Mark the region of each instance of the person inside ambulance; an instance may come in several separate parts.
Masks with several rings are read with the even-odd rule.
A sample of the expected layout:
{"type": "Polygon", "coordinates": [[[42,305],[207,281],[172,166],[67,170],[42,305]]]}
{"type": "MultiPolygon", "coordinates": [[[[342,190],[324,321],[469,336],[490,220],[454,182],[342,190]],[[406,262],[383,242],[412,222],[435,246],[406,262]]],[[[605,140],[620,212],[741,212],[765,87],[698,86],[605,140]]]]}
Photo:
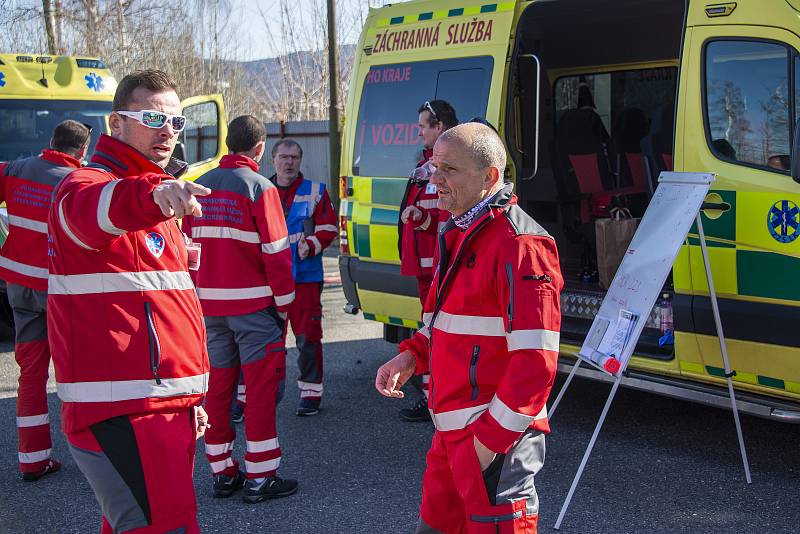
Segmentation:
{"type": "Polygon", "coordinates": [[[195,182],[211,189],[212,194],[200,200],[204,215],[183,218],[183,231],[203,247],[199,267],[193,274],[206,323],[211,371],[206,408],[213,426],[205,433],[206,453],[212,472],[214,498],[229,497],[244,485],[243,499],[250,503],[293,494],[297,489],[297,481],[276,476],[282,455],[276,428],[276,408],[282,394],[285,375],[286,355],[284,336],[285,320],[295,296],[291,252],[277,188],[268,179],[257,172],[265,149],[266,132],[261,121],[250,115],[243,115],[230,122],[226,142],[230,153],[222,158],[219,167],[202,175],[195,182]],[[241,372],[248,389],[245,410],[245,430],[247,446],[245,457],[246,476],[232,457],[236,432],[230,421],[232,400],[236,395],[241,372]]]}
{"type": "Polygon", "coordinates": [[[272,163],[277,172],[269,179],[277,188],[282,206],[288,232],[296,286],[296,298],[287,318],[295,336],[298,353],[297,363],[300,373],[297,383],[300,399],[295,413],[299,416],[313,416],[319,412],[323,391],[322,306],[321,300],[324,274],[321,254],[334,240],[338,232],[336,215],[325,184],[306,178],[300,170],[303,156],[302,147],[293,139],[281,139],[271,149],[272,163]]]}
{"type": "Polygon", "coordinates": [[[47,217],[53,189],[62,178],[80,166],[89,146],[91,127],[72,120],[66,120],[55,126],[49,147],[39,155],[0,165],[0,202],[5,201],[8,214],[10,233],[0,252],[0,277],[7,282],[7,294],[13,313],[16,333],[15,344],[15,357],[20,369],[16,411],[19,467],[24,481],[33,481],[60,469],[61,463],[51,458],[52,441],[50,431],[46,386],[49,371],[50,353],[47,337],[47,217]]]}
{"type": "Polygon", "coordinates": [[[179,134],[186,124],[174,82],[164,71],[144,70],[125,76],[117,87],[109,120],[111,135],[101,135],[89,165],[66,176],[56,188],[48,219],[49,243],[47,321],[59,397],[62,402],[62,425],[72,456],[92,488],[103,514],[102,532],[199,532],[196,502],[192,477],[196,438],[202,436],[209,423],[201,404],[206,390],[209,370],[201,308],[188,270],[187,249],[176,219],[202,211],[196,197],[211,193],[206,187],[178,179],[166,171],[186,166],[170,158],[179,134]]]}
{"type": "Polygon", "coordinates": [[[486,532],[487,524],[502,532],[536,532],[539,502],[533,481],[544,462],[544,436],[549,430],[545,404],[555,379],[559,345],[560,318],[559,297],[563,284],[555,240],[519,207],[511,184],[502,182],[507,153],[498,135],[485,125],[467,122],[444,133],[435,144],[432,161],[436,169],[430,180],[437,187],[439,208],[452,214],[439,236],[439,260],[424,311],[424,327],[400,345],[400,353],[377,370],[375,387],[384,397],[403,398],[400,387],[415,373],[431,372],[429,405],[436,428],[424,472],[418,533],[451,532],[486,532]]]}
{"type": "MultiPolygon", "coordinates": [[[[443,100],[427,101],[418,108],[419,134],[423,144],[423,157],[409,177],[403,199],[400,206],[400,218],[398,222],[398,246],[401,263],[401,274],[405,276],[416,276],[419,297],[423,307],[431,286],[436,243],[442,212],[437,207],[436,187],[429,181],[434,168],[430,160],[435,143],[441,134],[459,123],[455,110],[449,103],[443,100]]],[[[421,391],[420,397],[413,407],[401,409],[399,413],[402,420],[410,422],[431,421],[428,409],[428,374],[424,374],[419,378],[412,379],[412,384],[421,391]]]]}

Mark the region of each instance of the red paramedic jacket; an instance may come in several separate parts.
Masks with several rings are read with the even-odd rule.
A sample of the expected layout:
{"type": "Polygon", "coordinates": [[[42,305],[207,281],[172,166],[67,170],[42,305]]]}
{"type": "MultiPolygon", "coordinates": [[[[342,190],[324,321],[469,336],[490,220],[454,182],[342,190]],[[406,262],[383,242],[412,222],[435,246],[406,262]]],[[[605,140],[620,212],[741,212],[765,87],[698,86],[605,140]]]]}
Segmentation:
{"type": "Polygon", "coordinates": [[[213,316],[239,315],[254,312],[273,305],[281,312],[287,312],[295,297],[291,255],[287,230],[277,189],[268,179],[257,173],[258,163],[246,156],[230,154],[223,157],[219,167],[198,178],[196,182],[212,189],[212,195],[198,198],[203,208],[203,217],[186,216],[183,220],[184,232],[202,245],[200,267],[193,274],[204,315],[213,316]]]}
{"type": "Polygon", "coordinates": [[[497,453],[506,453],[527,428],[550,432],[545,405],[555,377],[559,347],[560,317],[559,295],[563,285],[556,245],[552,237],[518,206],[510,183],[477,215],[467,231],[461,231],[450,219],[439,238],[439,262],[424,309],[423,320],[426,325],[411,338],[400,343],[400,350],[410,350],[416,358],[416,374],[431,372],[429,405],[437,430],[445,436],[462,436],[465,430],[474,434],[482,444],[497,453]]]}
{"type": "Polygon", "coordinates": [[[434,260],[440,221],[447,213],[437,208],[438,194],[435,185],[428,182],[433,170],[429,162],[431,151],[425,151],[425,158],[417,166],[413,175],[409,179],[400,209],[400,215],[407,206],[416,206],[422,213],[421,219],[404,224],[402,220],[398,220],[399,250],[401,262],[401,274],[405,276],[430,276],[433,272],[434,260]]]}
{"type": "Polygon", "coordinates": [[[201,310],[187,266],[187,253],[183,236],[174,218],[164,216],[151,195],[161,181],[172,177],[129,145],[103,134],[88,167],[73,171],[57,186],[48,221],[51,242],[49,247],[48,334],[55,367],[58,394],[62,401],[62,426],[65,433],[72,433],[112,417],[174,410],[200,405],[207,388],[209,367],[206,346],[206,336],[201,310]]]}
{"type": "Polygon", "coordinates": [[[62,152],[46,148],[40,156],[30,157],[0,165],[0,202],[6,201],[10,231],[0,253],[0,279],[36,290],[47,291],[48,268],[47,263],[47,219],[53,189],[65,176],[81,165],[79,161],[71,156],[62,152]]]}

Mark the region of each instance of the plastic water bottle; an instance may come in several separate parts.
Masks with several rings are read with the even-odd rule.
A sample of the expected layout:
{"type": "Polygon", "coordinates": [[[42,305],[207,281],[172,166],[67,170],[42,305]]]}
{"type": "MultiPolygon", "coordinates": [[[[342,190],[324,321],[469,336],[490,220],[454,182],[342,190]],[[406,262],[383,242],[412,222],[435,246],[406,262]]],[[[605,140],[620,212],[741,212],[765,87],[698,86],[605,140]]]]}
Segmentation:
{"type": "Polygon", "coordinates": [[[673,313],[672,306],[668,293],[663,293],[658,303],[660,326],[660,331],[662,335],[659,341],[659,345],[661,346],[674,344],[674,336],[673,313]]]}

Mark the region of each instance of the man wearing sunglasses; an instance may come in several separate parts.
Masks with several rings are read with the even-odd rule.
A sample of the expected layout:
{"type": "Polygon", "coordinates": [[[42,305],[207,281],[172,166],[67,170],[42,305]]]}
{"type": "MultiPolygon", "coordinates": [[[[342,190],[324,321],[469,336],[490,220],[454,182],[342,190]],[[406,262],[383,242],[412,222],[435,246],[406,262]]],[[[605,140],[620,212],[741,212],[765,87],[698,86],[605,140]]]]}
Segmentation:
{"type": "Polygon", "coordinates": [[[59,470],[61,463],[51,459],[51,440],[46,388],[50,358],[47,336],[46,302],[47,298],[47,216],[53,189],[62,178],[80,166],[89,145],[91,128],[73,120],[66,120],[56,126],[49,147],[39,155],[0,165],[0,202],[5,201],[8,213],[9,235],[0,251],[0,277],[7,282],[7,295],[13,311],[16,332],[15,347],[15,358],[20,368],[16,415],[19,467],[24,481],[33,481],[59,470]]]}
{"type": "MultiPolygon", "coordinates": [[[[417,277],[420,302],[424,305],[432,281],[433,271],[434,255],[437,244],[437,235],[441,210],[437,209],[437,198],[436,187],[428,182],[434,169],[430,162],[433,147],[440,135],[458,124],[455,110],[450,104],[442,100],[427,101],[418,109],[419,133],[423,146],[423,158],[410,175],[400,209],[401,216],[398,222],[399,250],[401,261],[401,275],[417,277]]],[[[399,413],[402,420],[410,422],[419,422],[430,421],[427,398],[429,374],[423,374],[421,378],[421,384],[417,378],[412,383],[423,392],[414,407],[401,409],[399,413]]]]}
{"type": "Polygon", "coordinates": [[[195,195],[209,195],[209,188],[175,178],[185,165],[170,158],[179,132],[185,125],[175,84],[163,71],[145,70],[123,77],[117,88],[109,121],[111,135],[102,135],[88,167],[71,172],[57,187],[48,220],[49,242],[48,328],[62,410],[62,424],[73,458],[93,489],[103,514],[103,532],[199,532],[192,474],[196,438],[202,435],[209,423],[201,405],[207,387],[209,368],[201,308],[188,270],[186,245],[176,218],[203,213],[195,195]]]}

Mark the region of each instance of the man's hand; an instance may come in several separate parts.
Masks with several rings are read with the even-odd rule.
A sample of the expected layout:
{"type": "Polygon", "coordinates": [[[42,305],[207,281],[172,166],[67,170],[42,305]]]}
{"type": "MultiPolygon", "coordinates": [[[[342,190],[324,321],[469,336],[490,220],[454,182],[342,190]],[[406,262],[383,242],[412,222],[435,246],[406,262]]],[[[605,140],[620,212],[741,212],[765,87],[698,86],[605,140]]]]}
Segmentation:
{"type": "Polygon", "coordinates": [[[196,406],[194,410],[196,427],[196,439],[198,439],[204,435],[207,429],[212,426],[208,423],[208,416],[203,407],[201,406],[196,406]]]}
{"type": "Polygon", "coordinates": [[[298,242],[298,246],[297,249],[300,260],[303,260],[307,258],[310,250],[310,247],[303,235],[298,242]]]}
{"type": "Polygon", "coordinates": [[[401,215],[401,221],[406,225],[410,220],[415,222],[421,220],[422,216],[422,211],[415,206],[407,206],[404,210],[401,215]]]}
{"type": "Polygon", "coordinates": [[[474,447],[476,452],[477,457],[479,462],[481,471],[485,471],[496,457],[496,453],[486,447],[480,442],[476,436],[473,436],[474,447]]]}
{"type": "Polygon", "coordinates": [[[379,368],[376,375],[375,386],[379,393],[387,397],[394,398],[403,398],[404,394],[400,389],[414,373],[416,366],[416,361],[413,355],[410,351],[406,350],[387,362],[379,368]]]}
{"type": "Polygon", "coordinates": [[[164,180],[152,193],[154,202],[160,207],[163,214],[168,217],[174,216],[180,218],[189,215],[202,216],[202,207],[194,196],[205,196],[211,193],[211,189],[195,183],[183,180],[172,179],[164,180]]]}

